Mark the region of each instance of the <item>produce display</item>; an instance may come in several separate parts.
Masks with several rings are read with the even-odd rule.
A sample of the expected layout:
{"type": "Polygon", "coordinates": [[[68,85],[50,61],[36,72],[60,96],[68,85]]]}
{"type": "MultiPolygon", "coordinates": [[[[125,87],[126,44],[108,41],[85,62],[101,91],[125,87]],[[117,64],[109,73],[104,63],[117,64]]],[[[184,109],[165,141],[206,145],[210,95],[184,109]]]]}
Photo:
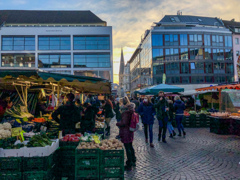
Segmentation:
{"type": "Polygon", "coordinates": [[[44,147],[49,145],[49,147],[52,143],[52,142],[48,137],[46,134],[40,134],[42,135],[37,135],[33,136],[27,144],[27,147],[44,147]]]}
{"type": "Polygon", "coordinates": [[[3,139],[11,137],[11,129],[12,127],[10,123],[2,123],[4,124],[0,124],[0,139],[3,139]]]}
{"type": "Polygon", "coordinates": [[[210,115],[212,113],[210,113],[206,110],[202,110],[197,114],[201,114],[210,115]]]}
{"type": "Polygon", "coordinates": [[[229,117],[230,115],[230,113],[226,112],[214,112],[216,113],[211,113],[211,116],[220,117],[229,117]]]}
{"type": "Polygon", "coordinates": [[[94,142],[98,141],[99,142],[102,136],[103,135],[97,134],[93,134],[85,133],[83,137],[82,135],[80,138],[81,141],[85,142],[89,142],[96,141],[94,142]]]}
{"type": "Polygon", "coordinates": [[[95,128],[104,128],[105,124],[106,123],[102,122],[96,121],[95,124],[95,128]]]}
{"type": "Polygon", "coordinates": [[[33,116],[32,114],[27,112],[23,112],[21,109],[21,107],[19,104],[18,106],[14,106],[10,109],[7,109],[6,112],[7,115],[17,118],[23,118],[27,117],[28,118],[32,118],[33,116]]]}
{"type": "Polygon", "coordinates": [[[93,149],[110,150],[122,150],[123,148],[123,143],[116,139],[108,139],[110,140],[104,139],[106,140],[101,140],[103,141],[99,143],[93,142],[95,141],[89,142],[82,142],[78,145],[77,149],[93,149]]]}
{"type": "Polygon", "coordinates": [[[61,139],[61,141],[68,142],[79,142],[80,141],[80,137],[82,137],[82,134],[80,133],[76,133],[78,134],[68,134],[61,139]]]}

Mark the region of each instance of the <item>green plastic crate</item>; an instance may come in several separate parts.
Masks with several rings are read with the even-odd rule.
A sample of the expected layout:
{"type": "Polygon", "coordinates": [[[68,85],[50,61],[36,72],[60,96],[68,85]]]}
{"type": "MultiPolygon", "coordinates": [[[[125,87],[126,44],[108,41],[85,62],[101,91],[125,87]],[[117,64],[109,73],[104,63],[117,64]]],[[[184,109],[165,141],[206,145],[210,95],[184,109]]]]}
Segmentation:
{"type": "Polygon", "coordinates": [[[86,156],[76,155],[75,160],[75,166],[89,167],[94,166],[99,166],[99,156],[88,156],[90,157],[86,156]]]}
{"type": "Polygon", "coordinates": [[[51,169],[47,171],[27,171],[23,172],[23,180],[53,180],[54,178],[53,174],[53,170],[51,169]]]}
{"type": "Polygon", "coordinates": [[[99,156],[99,149],[76,149],[75,152],[76,157],[77,156],[81,155],[82,156],[89,156],[87,157],[94,156],[99,156]]]}
{"type": "Polygon", "coordinates": [[[103,180],[124,180],[124,176],[120,177],[115,177],[111,178],[113,177],[108,177],[100,176],[100,178],[98,179],[103,180]]]}
{"type": "Polygon", "coordinates": [[[124,176],[124,167],[120,167],[121,166],[117,167],[100,167],[100,177],[110,178],[114,178],[114,177],[118,178],[124,176]]]}
{"type": "Polygon", "coordinates": [[[99,165],[98,165],[94,167],[81,167],[75,166],[75,177],[78,178],[88,178],[86,179],[95,178],[99,178],[99,165]]]}
{"type": "Polygon", "coordinates": [[[101,150],[100,153],[100,166],[118,166],[123,167],[124,165],[124,151],[123,149],[121,150],[101,150]]]}
{"type": "Polygon", "coordinates": [[[53,157],[54,159],[54,155],[52,153],[50,156],[36,157],[24,157],[23,160],[23,171],[29,171],[40,170],[45,171],[51,168],[54,164],[55,163],[53,157]]]}
{"type": "Polygon", "coordinates": [[[0,160],[0,171],[8,170],[12,170],[21,171],[22,165],[22,157],[1,157],[0,160]]]}
{"type": "Polygon", "coordinates": [[[22,180],[22,172],[16,171],[0,171],[0,179],[3,180],[22,180]]]}

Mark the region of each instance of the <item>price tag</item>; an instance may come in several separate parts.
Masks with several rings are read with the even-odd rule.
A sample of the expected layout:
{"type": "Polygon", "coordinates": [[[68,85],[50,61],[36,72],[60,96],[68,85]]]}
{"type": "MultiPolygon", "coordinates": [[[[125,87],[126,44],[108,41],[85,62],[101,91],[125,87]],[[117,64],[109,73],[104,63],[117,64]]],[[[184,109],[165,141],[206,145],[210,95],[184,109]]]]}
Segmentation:
{"type": "Polygon", "coordinates": [[[18,127],[16,128],[12,128],[11,131],[12,137],[19,136],[22,131],[22,127],[18,127]]]}

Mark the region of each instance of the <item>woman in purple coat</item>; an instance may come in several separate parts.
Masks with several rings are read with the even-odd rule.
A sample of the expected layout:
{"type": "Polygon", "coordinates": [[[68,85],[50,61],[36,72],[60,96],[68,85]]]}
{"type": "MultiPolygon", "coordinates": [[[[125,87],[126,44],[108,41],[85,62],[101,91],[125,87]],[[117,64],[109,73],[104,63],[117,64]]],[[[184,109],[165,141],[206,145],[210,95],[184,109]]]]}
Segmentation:
{"type": "Polygon", "coordinates": [[[131,103],[127,106],[128,109],[122,113],[121,117],[121,121],[116,124],[116,125],[120,127],[120,137],[123,144],[124,142],[125,151],[126,149],[127,159],[125,169],[125,170],[130,171],[133,169],[131,168],[136,166],[136,162],[135,151],[132,144],[134,137],[134,132],[130,131],[129,128],[133,112],[135,111],[135,104],[131,103]]]}

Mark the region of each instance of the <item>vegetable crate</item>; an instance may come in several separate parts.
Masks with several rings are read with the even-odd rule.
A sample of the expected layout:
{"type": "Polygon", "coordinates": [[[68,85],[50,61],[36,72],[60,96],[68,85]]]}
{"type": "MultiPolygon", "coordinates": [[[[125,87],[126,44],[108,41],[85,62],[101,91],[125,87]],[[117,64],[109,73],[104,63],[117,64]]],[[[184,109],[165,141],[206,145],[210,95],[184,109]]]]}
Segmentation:
{"type": "Polygon", "coordinates": [[[124,150],[101,150],[100,153],[100,166],[110,167],[115,166],[119,166],[123,168],[124,168],[124,150]]]}
{"type": "Polygon", "coordinates": [[[104,179],[114,179],[112,178],[124,179],[124,168],[119,166],[117,167],[101,167],[100,170],[101,174],[100,172],[100,178],[101,180],[104,179]]]}
{"type": "Polygon", "coordinates": [[[22,172],[18,171],[0,171],[0,179],[3,180],[22,180],[22,172]]]}
{"type": "Polygon", "coordinates": [[[99,162],[100,158],[99,153],[99,149],[76,149],[75,158],[75,175],[76,179],[98,179],[99,175],[99,162]]]}
{"type": "Polygon", "coordinates": [[[53,180],[54,178],[53,173],[53,169],[51,168],[50,170],[46,171],[27,171],[23,172],[23,180],[53,180]]]}
{"type": "Polygon", "coordinates": [[[54,154],[49,155],[51,156],[35,157],[24,157],[23,160],[23,171],[31,171],[40,170],[45,171],[53,167],[55,162],[54,163],[53,157],[54,159],[54,154]]]}
{"type": "Polygon", "coordinates": [[[75,142],[65,141],[61,141],[60,139],[59,144],[59,146],[60,148],[68,146],[66,147],[70,148],[71,148],[71,147],[75,149],[77,147],[79,143],[80,142],[75,142]]]}
{"type": "Polygon", "coordinates": [[[22,157],[1,157],[0,160],[0,171],[21,171],[22,167],[22,157]]]}

